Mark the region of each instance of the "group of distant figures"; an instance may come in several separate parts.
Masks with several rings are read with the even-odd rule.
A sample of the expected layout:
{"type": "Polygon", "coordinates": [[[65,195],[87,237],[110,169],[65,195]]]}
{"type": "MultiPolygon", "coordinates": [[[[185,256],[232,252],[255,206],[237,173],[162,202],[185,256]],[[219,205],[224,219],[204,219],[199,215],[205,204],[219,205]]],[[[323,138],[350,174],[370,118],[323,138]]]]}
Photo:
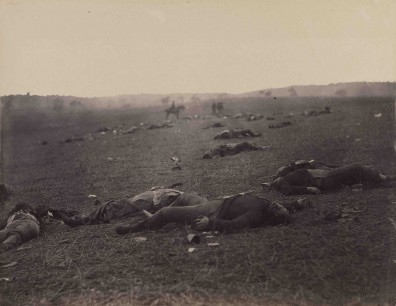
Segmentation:
{"type": "MultiPolygon", "coordinates": [[[[165,109],[166,117],[167,120],[170,114],[172,114],[176,116],[176,119],[179,119],[179,115],[180,111],[185,109],[185,107],[184,105],[180,105],[176,106],[174,101],[172,101],[172,105],[169,108],[165,109]]],[[[213,102],[212,105],[212,114],[218,116],[222,116],[224,113],[224,106],[223,102],[213,102]]]]}
{"type": "Polygon", "coordinates": [[[223,102],[213,102],[212,105],[212,114],[218,116],[222,116],[224,113],[224,106],[223,102]]]}

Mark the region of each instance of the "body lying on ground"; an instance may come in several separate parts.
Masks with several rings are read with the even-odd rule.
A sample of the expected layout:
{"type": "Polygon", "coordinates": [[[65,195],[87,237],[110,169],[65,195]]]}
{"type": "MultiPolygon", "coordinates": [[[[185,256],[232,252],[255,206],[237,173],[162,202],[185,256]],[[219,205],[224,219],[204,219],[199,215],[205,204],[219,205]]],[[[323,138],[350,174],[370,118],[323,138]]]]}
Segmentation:
{"type": "Polygon", "coordinates": [[[282,205],[277,202],[271,202],[265,199],[246,194],[241,194],[231,197],[207,201],[197,205],[192,205],[181,207],[166,207],[161,209],[153,215],[151,215],[145,220],[136,224],[120,225],[116,228],[117,233],[124,234],[152,229],[157,229],[169,223],[188,224],[194,225],[201,230],[216,230],[224,232],[269,225],[285,224],[291,222],[290,213],[300,210],[311,205],[306,199],[286,203],[282,205]]]}
{"type": "Polygon", "coordinates": [[[287,122],[283,122],[275,124],[269,125],[269,128],[280,128],[292,125],[293,124],[289,121],[285,121],[287,122]]]}
{"type": "Polygon", "coordinates": [[[71,218],[62,213],[61,216],[64,223],[72,227],[83,225],[89,225],[103,223],[107,223],[113,220],[132,216],[144,210],[150,212],[154,212],[163,207],[171,205],[182,205],[186,200],[193,205],[206,201],[206,199],[194,194],[185,194],[181,191],[175,189],[159,188],[152,190],[150,190],[130,198],[124,198],[104,203],[99,206],[86,215],[76,216],[71,218]],[[185,195],[180,199],[178,198],[182,195],[185,195]]]}
{"type": "Polygon", "coordinates": [[[5,227],[0,231],[0,253],[16,247],[26,242],[39,236],[41,223],[41,219],[35,210],[29,205],[25,203],[21,202],[16,205],[9,213],[7,218],[5,227]]]}
{"type": "Polygon", "coordinates": [[[261,133],[257,134],[256,134],[249,129],[226,129],[228,130],[224,130],[215,136],[214,139],[228,139],[232,138],[251,137],[257,137],[261,136],[261,133]]]}
{"type": "Polygon", "coordinates": [[[246,142],[238,143],[229,143],[220,145],[213,149],[204,153],[203,158],[204,159],[210,159],[218,157],[221,157],[238,154],[242,152],[261,150],[265,150],[270,149],[270,146],[264,146],[258,145],[254,143],[244,141],[246,142]]]}
{"type": "Polygon", "coordinates": [[[396,181],[396,176],[392,175],[388,176],[380,173],[379,171],[360,164],[353,164],[341,166],[335,165],[329,165],[312,161],[308,162],[300,161],[300,162],[291,164],[278,170],[276,177],[269,183],[264,183],[264,185],[278,190],[285,195],[298,194],[318,194],[322,192],[327,192],[336,190],[345,186],[352,186],[358,184],[369,186],[387,185],[391,181],[396,181]]]}
{"type": "Polygon", "coordinates": [[[224,127],[224,124],[220,122],[216,122],[208,126],[202,128],[204,129],[215,128],[220,127],[224,127]]]}

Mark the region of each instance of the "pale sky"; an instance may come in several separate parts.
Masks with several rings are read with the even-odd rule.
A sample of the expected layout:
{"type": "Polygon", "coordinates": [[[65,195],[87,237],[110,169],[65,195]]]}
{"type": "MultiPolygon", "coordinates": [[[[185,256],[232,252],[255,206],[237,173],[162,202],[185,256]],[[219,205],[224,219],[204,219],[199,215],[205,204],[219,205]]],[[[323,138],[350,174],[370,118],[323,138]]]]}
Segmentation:
{"type": "Polygon", "coordinates": [[[119,94],[217,92],[239,93],[256,90],[294,85],[322,84],[357,81],[396,81],[396,1],[392,0],[223,0],[193,0],[185,1],[173,0],[119,1],[103,0],[20,0],[12,1],[0,0],[0,95],[29,93],[40,95],[59,94],[85,97],[94,96],[110,96],[119,94]]]}

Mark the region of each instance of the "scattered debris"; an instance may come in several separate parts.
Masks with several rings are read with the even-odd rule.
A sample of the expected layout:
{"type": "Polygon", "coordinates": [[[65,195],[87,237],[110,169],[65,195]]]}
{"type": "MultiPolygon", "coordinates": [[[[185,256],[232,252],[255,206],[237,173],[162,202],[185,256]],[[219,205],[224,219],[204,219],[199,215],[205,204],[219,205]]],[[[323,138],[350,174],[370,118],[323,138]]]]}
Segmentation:
{"type": "Polygon", "coordinates": [[[123,134],[131,134],[140,129],[138,128],[140,127],[134,126],[131,127],[126,130],[121,133],[123,134]]]}
{"type": "Polygon", "coordinates": [[[11,282],[14,280],[15,280],[16,277],[14,276],[10,277],[12,278],[3,277],[5,278],[0,278],[0,281],[11,282]]]}
{"type": "Polygon", "coordinates": [[[249,114],[246,118],[247,121],[255,121],[263,118],[265,116],[261,114],[249,114]]]}
{"type": "Polygon", "coordinates": [[[201,233],[204,235],[214,235],[219,234],[219,231],[209,231],[207,232],[205,231],[201,233]]]}
{"type": "Polygon", "coordinates": [[[147,238],[146,237],[139,236],[134,238],[135,242],[140,242],[138,243],[143,242],[147,241],[147,238]]]}
{"type": "Polygon", "coordinates": [[[89,194],[88,197],[89,198],[97,198],[97,196],[93,194],[89,194]]]}
{"type": "Polygon", "coordinates": [[[199,235],[193,234],[188,234],[187,237],[186,236],[188,242],[190,243],[194,243],[199,244],[201,240],[199,235]]]}
{"type": "Polygon", "coordinates": [[[102,127],[100,128],[94,132],[98,133],[105,133],[111,130],[111,129],[106,127],[102,127]]]}
{"type": "Polygon", "coordinates": [[[1,266],[3,268],[11,267],[17,265],[17,262],[15,261],[1,266]]]}
{"type": "Polygon", "coordinates": [[[172,170],[182,170],[181,161],[182,160],[178,157],[176,156],[172,156],[174,157],[171,157],[171,159],[174,163],[174,167],[173,165],[172,170]]]}
{"type": "Polygon", "coordinates": [[[84,138],[79,136],[75,136],[71,138],[67,138],[61,143],[67,143],[80,142],[84,141],[84,138]]]}
{"type": "Polygon", "coordinates": [[[197,250],[195,249],[197,248],[194,248],[190,247],[189,249],[188,247],[188,252],[191,253],[197,250]]]}
{"type": "Polygon", "coordinates": [[[168,187],[172,189],[176,187],[181,186],[184,184],[180,182],[179,182],[172,184],[168,187]]]}
{"type": "Polygon", "coordinates": [[[342,214],[358,213],[362,213],[366,211],[367,209],[367,207],[366,207],[362,209],[354,207],[346,207],[341,209],[342,214]]]}
{"type": "Polygon", "coordinates": [[[333,221],[339,219],[341,216],[341,212],[337,209],[338,210],[333,210],[329,211],[324,214],[324,220],[331,221],[333,221]]]}
{"type": "Polygon", "coordinates": [[[65,209],[48,209],[48,216],[53,217],[51,218],[62,220],[62,215],[67,215],[65,216],[72,217],[78,215],[78,211],[65,209]]]}
{"type": "Polygon", "coordinates": [[[72,240],[69,239],[63,239],[59,241],[59,244],[63,244],[68,243],[72,240]]]}
{"type": "Polygon", "coordinates": [[[31,246],[22,246],[16,249],[18,251],[29,249],[30,249],[33,247],[31,246]]]}

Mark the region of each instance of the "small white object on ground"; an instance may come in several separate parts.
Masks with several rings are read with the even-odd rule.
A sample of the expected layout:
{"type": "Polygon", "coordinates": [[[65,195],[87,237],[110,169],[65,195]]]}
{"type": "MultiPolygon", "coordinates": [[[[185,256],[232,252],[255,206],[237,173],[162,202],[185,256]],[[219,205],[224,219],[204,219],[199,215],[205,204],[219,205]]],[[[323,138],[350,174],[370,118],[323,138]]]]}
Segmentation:
{"type": "Polygon", "coordinates": [[[195,249],[197,248],[194,248],[190,247],[189,249],[188,247],[188,252],[191,253],[197,250],[195,249]]]}
{"type": "Polygon", "coordinates": [[[93,194],[89,194],[88,197],[89,198],[97,198],[97,196],[93,194]]]}
{"type": "Polygon", "coordinates": [[[17,264],[16,260],[15,262],[11,262],[11,263],[0,266],[3,268],[11,267],[17,265],[17,264]]]}
{"type": "Polygon", "coordinates": [[[138,236],[140,237],[136,237],[133,239],[137,242],[144,242],[148,239],[146,237],[138,236]]]}
{"type": "Polygon", "coordinates": [[[30,249],[33,247],[31,246],[24,246],[17,248],[17,251],[26,250],[26,249],[30,249]]]}
{"type": "Polygon", "coordinates": [[[220,245],[218,242],[214,242],[216,243],[208,243],[208,246],[212,247],[216,247],[220,245]]]}

